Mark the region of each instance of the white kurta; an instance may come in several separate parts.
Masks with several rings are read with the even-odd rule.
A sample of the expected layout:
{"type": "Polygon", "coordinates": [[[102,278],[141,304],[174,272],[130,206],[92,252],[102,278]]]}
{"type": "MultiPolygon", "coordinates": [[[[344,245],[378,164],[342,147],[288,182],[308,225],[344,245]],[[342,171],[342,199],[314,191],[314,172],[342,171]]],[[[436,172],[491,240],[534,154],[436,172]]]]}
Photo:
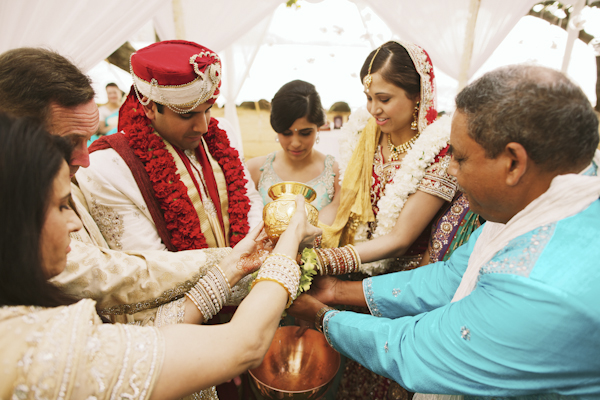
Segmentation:
{"type": "MultiPolygon", "coordinates": [[[[129,168],[125,162],[115,150],[111,148],[94,152],[90,156],[91,167],[84,169],[80,169],[77,175],[78,182],[89,206],[91,214],[98,226],[110,248],[122,250],[167,250],[159,235],[153,220],[139,188],[129,168]]],[[[244,172],[247,182],[245,186],[251,205],[248,220],[251,229],[262,221],[262,199],[254,187],[248,171],[244,164],[244,172]]],[[[235,135],[229,134],[233,128],[226,120],[218,119],[220,128],[227,132],[232,147],[239,148],[235,135]]],[[[193,159],[189,159],[193,163],[198,163],[193,159]]]]}

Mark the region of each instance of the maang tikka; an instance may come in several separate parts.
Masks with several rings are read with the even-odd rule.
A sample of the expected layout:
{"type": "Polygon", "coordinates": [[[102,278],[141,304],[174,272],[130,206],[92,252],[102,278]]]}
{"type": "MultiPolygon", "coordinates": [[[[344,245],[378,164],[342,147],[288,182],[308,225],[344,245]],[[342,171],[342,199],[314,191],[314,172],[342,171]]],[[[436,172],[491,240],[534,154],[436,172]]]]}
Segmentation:
{"type": "Polygon", "coordinates": [[[381,46],[380,46],[375,53],[371,61],[369,66],[368,73],[363,80],[363,83],[366,89],[367,94],[369,92],[369,88],[372,82],[371,70],[372,68],[373,63],[381,48],[381,46]]]}

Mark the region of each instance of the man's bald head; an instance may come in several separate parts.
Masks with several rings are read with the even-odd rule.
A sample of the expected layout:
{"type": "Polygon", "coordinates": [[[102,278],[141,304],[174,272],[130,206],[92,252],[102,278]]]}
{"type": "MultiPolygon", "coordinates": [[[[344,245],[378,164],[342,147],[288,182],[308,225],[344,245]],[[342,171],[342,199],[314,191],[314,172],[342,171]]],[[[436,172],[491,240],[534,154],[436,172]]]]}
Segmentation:
{"type": "Polygon", "coordinates": [[[515,142],[523,146],[531,160],[548,171],[560,173],[579,172],[590,163],[598,144],[598,119],[589,101],[581,89],[560,72],[545,67],[526,65],[513,65],[491,71],[466,87],[456,98],[457,110],[466,116],[469,135],[485,149],[487,157],[494,158],[503,151],[508,143],[515,142]]]}

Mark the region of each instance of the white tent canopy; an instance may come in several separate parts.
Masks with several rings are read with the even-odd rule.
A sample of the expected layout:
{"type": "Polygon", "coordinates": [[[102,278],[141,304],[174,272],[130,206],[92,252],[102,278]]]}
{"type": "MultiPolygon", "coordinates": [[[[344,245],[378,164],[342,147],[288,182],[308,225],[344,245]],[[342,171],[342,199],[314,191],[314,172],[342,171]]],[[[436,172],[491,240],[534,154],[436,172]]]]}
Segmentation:
{"type": "MultiPolygon", "coordinates": [[[[537,0],[432,0],[415,3],[411,0],[324,0],[340,11],[326,15],[317,15],[296,24],[288,22],[284,28],[296,34],[292,37],[274,34],[269,28],[277,25],[284,16],[296,12],[297,17],[317,9],[322,0],[300,0],[301,9],[297,11],[285,7],[284,0],[263,0],[259,1],[233,0],[210,1],[202,0],[107,0],[100,2],[93,0],[23,0],[0,3],[0,53],[9,49],[24,46],[41,46],[51,48],[70,58],[85,71],[89,71],[135,34],[148,21],[153,20],[156,31],[161,39],[185,39],[200,43],[219,53],[223,57],[224,71],[223,97],[226,103],[226,117],[239,128],[234,104],[265,41],[276,51],[279,44],[294,42],[302,54],[323,54],[325,46],[335,45],[339,54],[329,53],[340,58],[345,51],[356,56],[352,65],[340,64],[337,71],[312,70],[307,63],[295,71],[298,78],[314,81],[302,74],[330,74],[330,83],[344,74],[357,73],[366,55],[375,47],[387,40],[397,38],[416,43],[427,49],[436,68],[452,79],[465,83],[479,71],[500,44],[537,0]],[[363,28],[358,36],[338,35],[345,23],[363,28]]],[[[565,40],[561,48],[568,54],[576,35],[571,32],[570,41],[565,40]]],[[[357,78],[351,92],[362,91],[357,78]]],[[[340,82],[340,101],[345,97],[344,84],[340,82]]],[[[576,7],[582,6],[585,0],[574,0],[576,7]]],[[[576,34],[578,26],[571,29],[576,34]]],[[[277,87],[286,82],[277,82],[277,87]]],[[[312,59],[304,56],[303,61],[312,59]]]]}

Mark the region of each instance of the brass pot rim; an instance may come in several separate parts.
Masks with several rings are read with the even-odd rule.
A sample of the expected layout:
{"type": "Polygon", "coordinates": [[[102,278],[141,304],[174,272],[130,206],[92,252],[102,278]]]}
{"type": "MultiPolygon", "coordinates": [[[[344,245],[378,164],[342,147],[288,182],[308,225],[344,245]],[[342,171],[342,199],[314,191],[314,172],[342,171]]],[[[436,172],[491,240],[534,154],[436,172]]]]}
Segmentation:
{"type": "Polygon", "coordinates": [[[294,181],[283,181],[272,185],[268,190],[268,194],[271,199],[275,200],[276,198],[275,191],[281,187],[291,186],[291,187],[295,186],[303,189],[297,193],[288,193],[291,194],[302,194],[305,198],[307,203],[309,203],[316,199],[317,195],[316,191],[311,187],[305,183],[294,181]]]}
{"type": "MultiPolygon", "coordinates": [[[[335,359],[335,365],[334,372],[329,379],[320,385],[302,390],[289,390],[277,388],[264,382],[254,374],[252,368],[247,371],[256,385],[264,386],[270,390],[282,393],[297,394],[305,394],[311,392],[315,392],[331,384],[339,370],[341,365],[341,354],[334,349],[331,349],[335,359]]],[[[298,328],[295,326],[279,326],[276,331],[289,331],[293,328],[298,328]]],[[[325,340],[324,334],[312,329],[308,329],[313,334],[318,334],[325,340]]],[[[253,369],[257,370],[260,369],[262,365],[253,369]]],[[[273,340],[275,340],[274,336],[273,340]]]]}
{"type": "MultiPolygon", "coordinates": [[[[252,370],[248,370],[248,372],[255,381],[268,388],[272,390],[284,393],[299,394],[305,393],[317,390],[327,385],[331,384],[331,382],[335,377],[335,375],[328,381],[318,386],[304,390],[298,391],[287,390],[276,388],[265,383],[256,377],[252,372],[252,370]]],[[[338,357],[338,365],[336,369],[336,375],[339,370],[341,363],[341,357],[338,357]]]]}

